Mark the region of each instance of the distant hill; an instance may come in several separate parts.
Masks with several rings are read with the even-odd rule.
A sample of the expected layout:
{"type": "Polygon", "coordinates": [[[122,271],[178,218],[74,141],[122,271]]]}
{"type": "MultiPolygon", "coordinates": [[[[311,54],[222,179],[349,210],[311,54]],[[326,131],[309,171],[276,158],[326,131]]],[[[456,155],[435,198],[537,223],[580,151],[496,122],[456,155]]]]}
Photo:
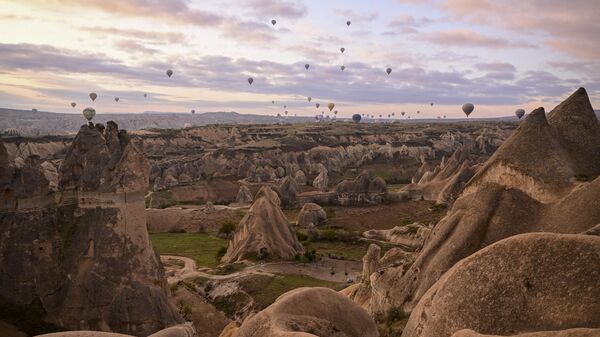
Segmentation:
{"type": "MultiPolygon", "coordinates": [[[[250,114],[242,114],[235,112],[209,112],[192,114],[188,113],[169,113],[148,111],[143,113],[109,113],[98,114],[93,121],[99,123],[105,123],[111,120],[116,122],[121,129],[134,130],[158,128],[163,129],[180,129],[187,123],[196,126],[215,124],[272,124],[284,122],[289,123],[300,123],[315,122],[314,117],[294,117],[280,118],[273,116],[250,114]]],[[[76,133],[85,122],[84,118],[79,114],[56,113],[43,111],[20,110],[0,108],[0,132],[10,128],[16,128],[22,136],[30,136],[57,135],[63,134],[76,133]]],[[[392,121],[406,123],[449,123],[465,121],[517,121],[514,116],[495,118],[443,119],[397,119],[392,121]]],[[[390,119],[365,120],[362,122],[390,122],[390,119]]],[[[340,121],[348,121],[350,118],[339,118],[340,121]]]]}

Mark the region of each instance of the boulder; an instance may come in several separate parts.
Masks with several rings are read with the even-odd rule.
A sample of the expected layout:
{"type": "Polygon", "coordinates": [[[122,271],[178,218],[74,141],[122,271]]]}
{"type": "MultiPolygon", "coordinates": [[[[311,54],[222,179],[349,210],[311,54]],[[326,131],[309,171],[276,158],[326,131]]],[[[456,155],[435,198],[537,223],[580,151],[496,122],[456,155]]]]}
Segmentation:
{"type": "Polygon", "coordinates": [[[418,223],[415,223],[403,226],[397,226],[391,229],[385,230],[369,230],[364,232],[363,235],[365,238],[389,242],[407,247],[414,250],[416,249],[420,249],[431,232],[431,228],[418,223]]]}
{"type": "Polygon", "coordinates": [[[379,177],[373,177],[368,171],[364,171],[353,180],[345,180],[341,182],[336,186],[335,191],[338,203],[342,205],[350,205],[376,203],[382,203],[387,193],[387,186],[384,180],[379,177]]]}
{"type": "Polygon", "coordinates": [[[301,170],[299,170],[295,173],[294,178],[299,186],[306,186],[307,184],[307,178],[303,171],[301,170]]]}
{"type": "Polygon", "coordinates": [[[317,204],[313,203],[305,203],[298,215],[298,225],[302,227],[306,227],[317,226],[323,225],[327,220],[327,215],[325,211],[322,207],[317,204]]]}
{"type": "Polygon", "coordinates": [[[245,259],[251,257],[275,259],[291,259],[298,254],[303,254],[304,250],[290,224],[280,208],[281,203],[279,198],[273,190],[267,186],[263,186],[256,195],[254,203],[247,213],[238,225],[233,238],[230,242],[226,253],[222,259],[222,262],[229,263],[245,259]]]}
{"type": "Polygon", "coordinates": [[[500,335],[512,335],[516,332],[545,331],[563,330],[575,327],[586,328],[600,328],[600,288],[598,284],[600,277],[600,237],[593,236],[546,233],[530,233],[511,237],[491,245],[462,260],[445,273],[426,293],[413,311],[403,332],[403,337],[423,337],[430,336],[449,337],[459,330],[468,329],[487,334],[500,335]]]}
{"type": "MultiPolygon", "coordinates": [[[[589,329],[575,328],[573,329],[569,329],[558,331],[547,331],[524,333],[515,335],[513,334],[509,335],[512,337],[595,337],[600,336],[600,329],[589,329]]],[[[497,335],[484,335],[468,329],[467,329],[456,332],[452,337],[504,337],[497,335]]]]}
{"type": "Polygon", "coordinates": [[[296,337],[312,336],[327,337],[375,337],[380,335],[371,317],[359,306],[344,296],[328,288],[298,288],[282,295],[270,306],[244,322],[233,336],[238,337],[296,337]]]}
{"type": "Polygon", "coordinates": [[[236,203],[243,204],[248,204],[253,202],[253,196],[250,190],[246,185],[240,184],[236,198],[236,203]]]}
{"type": "Polygon", "coordinates": [[[299,188],[297,184],[295,179],[289,176],[288,176],[283,179],[278,188],[278,192],[283,208],[291,208],[297,205],[297,199],[299,192],[299,188]]]}
{"type": "Polygon", "coordinates": [[[317,188],[319,190],[324,192],[327,191],[329,182],[328,181],[328,170],[324,167],[322,165],[317,176],[313,181],[313,187],[317,188]]]}

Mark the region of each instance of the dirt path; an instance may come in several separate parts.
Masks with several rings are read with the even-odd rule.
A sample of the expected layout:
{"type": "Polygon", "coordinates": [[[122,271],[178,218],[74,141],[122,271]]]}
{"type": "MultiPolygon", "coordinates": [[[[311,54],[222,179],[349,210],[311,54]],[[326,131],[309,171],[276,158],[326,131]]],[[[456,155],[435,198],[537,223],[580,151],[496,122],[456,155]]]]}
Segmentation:
{"type": "Polygon", "coordinates": [[[212,274],[197,270],[197,265],[193,259],[186,257],[166,255],[162,255],[161,259],[166,265],[167,273],[171,274],[168,278],[168,283],[171,284],[184,280],[200,277],[206,278],[212,280],[224,280],[237,278],[253,274],[258,275],[275,276],[275,274],[288,274],[309,276],[317,279],[334,282],[347,282],[348,278],[356,280],[361,273],[362,265],[360,262],[352,261],[345,261],[329,259],[324,259],[318,262],[308,264],[289,262],[275,262],[252,265],[247,267],[243,270],[229,274],[223,275],[212,274]],[[174,260],[183,262],[184,266],[178,268],[168,261],[174,260]]]}

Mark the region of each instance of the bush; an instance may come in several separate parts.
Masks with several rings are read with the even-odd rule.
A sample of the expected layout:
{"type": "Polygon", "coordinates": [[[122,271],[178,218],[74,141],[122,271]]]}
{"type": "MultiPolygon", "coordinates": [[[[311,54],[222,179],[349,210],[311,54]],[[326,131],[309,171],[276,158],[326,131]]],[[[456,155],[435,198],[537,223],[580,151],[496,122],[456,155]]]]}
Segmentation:
{"type": "Polygon", "coordinates": [[[321,234],[322,238],[327,241],[334,241],[336,238],[336,231],[333,229],[327,229],[321,232],[321,234]]]}
{"type": "Polygon", "coordinates": [[[218,231],[219,234],[224,234],[222,235],[228,236],[236,230],[237,226],[238,225],[233,222],[229,221],[226,221],[222,223],[218,231]]]}
{"type": "Polygon", "coordinates": [[[172,228],[170,229],[169,229],[168,233],[186,233],[186,231],[184,229],[172,228]]]}
{"type": "Polygon", "coordinates": [[[178,289],[178,284],[176,283],[172,284],[171,284],[169,288],[171,292],[171,294],[175,295],[178,289]]]}
{"type": "Polygon", "coordinates": [[[216,255],[217,259],[219,259],[223,257],[226,253],[227,251],[227,247],[222,247],[217,251],[216,255]]]}
{"type": "Polygon", "coordinates": [[[304,233],[299,231],[296,231],[296,235],[298,239],[300,242],[304,242],[308,240],[308,236],[304,233]]]}

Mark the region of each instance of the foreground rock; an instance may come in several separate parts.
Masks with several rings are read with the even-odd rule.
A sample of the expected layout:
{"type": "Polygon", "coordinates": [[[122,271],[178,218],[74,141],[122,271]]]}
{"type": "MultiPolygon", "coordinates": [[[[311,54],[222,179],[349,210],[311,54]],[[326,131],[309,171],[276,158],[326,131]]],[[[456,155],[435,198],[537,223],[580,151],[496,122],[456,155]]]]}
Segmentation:
{"type": "Polygon", "coordinates": [[[39,312],[34,319],[68,330],[94,330],[111,331],[145,336],[181,321],[180,317],[167,301],[166,290],[167,286],[163,268],[149,241],[144,212],[144,198],[148,185],[149,165],[137,145],[112,122],[107,128],[84,125],[74,140],[60,169],[59,192],[51,193],[35,155],[30,157],[24,167],[17,168],[0,152],[1,172],[13,172],[11,177],[2,176],[0,187],[7,197],[2,200],[0,215],[0,232],[5,233],[0,239],[0,306],[39,312]]]}
{"type": "Polygon", "coordinates": [[[244,322],[237,331],[227,330],[228,336],[235,337],[305,337],[313,336],[326,337],[375,337],[379,335],[372,319],[363,309],[344,296],[328,288],[299,288],[280,296],[275,303],[244,322]]]}
{"type": "MultiPolygon", "coordinates": [[[[147,337],[198,337],[197,333],[193,326],[189,323],[186,323],[164,329],[150,335],[147,337]]],[[[132,337],[131,335],[127,335],[121,334],[104,332],[92,331],[70,331],[66,332],[51,333],[37,336],[38,337],[132,337]]]]}
{"type": "Polygon", "coordinates": [[[335,192],[337,196],[337,200],[340,205],[355,205],[360,204],[381,203],[383,202],[387,193],[387,186],[384,180],[379,177],[373,177],[369,172],[365,171],[360,174],[353,180],[345,180],[336,185],[335,192]]]}
{"type": "Polygon", "coordinates": [[[281,209],[279,196],[270,188],[264,185],[259,191],[251,208],[238,225],[233,238],[230,242],[226,253],[222,260],[225,264],[248,258],[291,259],[298,254],[303,254],[304,250],[290,224],[281,209]]]}
{"type": "Polygon", "coordinates": [[[600,286],[600,237],[585,235],[571,235],[547,233],[533,233],[515,236],[498,242],[460,261],[439,279],[422,298],[412,314],[403,333],[402,337],[450,336],[460,329],[468,329],[489,334],[512,335],[516,332],[545,331],[563,330],[574,327],[587,328],[600,328],[600,286]]]}
{"type": "Polygon", "coordinates": [[[322,225],[327,221],[327,215],[325,211],[322,207],[317,204],[313,203],[306,203],[302,208],[298,216],[298,225],[301,227],[306,227],[306,228],[314,226],[315,227],[322,225]]]}
{"type": "MultiPolygon", "coordinates": [[[[570,329],[559,331],[549,331],[526,333],[515,335],[509,335],[515,337],[595,337],[600,336],[600,329],[579,329],[570,329]]],[[[462,330],[452,335],[452,337],[502,337],[504,336],[492,335],[485,335],[477,333],[471,330],[462,330]]]]}
{"type": "Polygon", "coordinates": [[[600,221],[600,168],[597,151],[600,147],[600,124],[594,114],[585,91],[581,89],[552,111],[547,120],[543,108],[535,110],[485,164],[471,180],[448,213],[435,227],[417,258],[408,271],[393,267],[372,281],[373,291],[369,309],[379,317],[384,317],[393,308],[409,313],[426,291],[449,269],[460,260],[497,241],[517,234],[535,232],[581,233],[597,225],[600,221]],[[575,144],[573,138],[563,139],[562,130],[568,130],[570,135],[580,129],[579,143],[575,144]]]}
{"type": "Polygon", "coordinates": [[[413,223],[405,226],[397,226],[388,230],[370,230],[363,233],[365,238],[389,242],[407,247],[413,250],[418,249],[422,247],[426,239],[431,234],[431,228],[417,223],[413,223]]]}

